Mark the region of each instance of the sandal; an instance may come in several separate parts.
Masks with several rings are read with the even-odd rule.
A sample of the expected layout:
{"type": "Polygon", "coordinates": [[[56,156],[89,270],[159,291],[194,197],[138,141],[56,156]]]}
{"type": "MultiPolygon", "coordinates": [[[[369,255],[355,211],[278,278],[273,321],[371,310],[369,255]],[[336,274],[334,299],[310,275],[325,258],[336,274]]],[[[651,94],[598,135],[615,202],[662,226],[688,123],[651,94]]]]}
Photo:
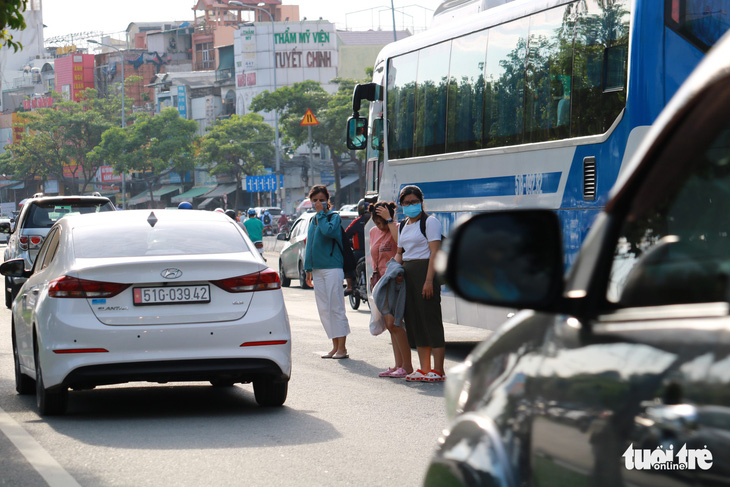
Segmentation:
{"type": "Polygon", "coordinates": [[[388,377],[393,378],[402,378],[407,376],[408,374],[406,370],[401,367],[400,367],[392,371],[388,377]]]}
{"type": "Polygon", "coordinates": [[[412,373],[405,376],[406,381],[413,382],[422,382],[426,380],[426,375],[422,370],[418,369],[412,373]]]}
{"type": "Polygon", "coordinates": [[[425,375],[425,377],[424,381],[431,382],[443,382],[445,379],[445,375],[442,374],[432,369],[429,373],[425,375]]]}
{"type": "Polygon", "coordinates": [[[330,352],[325,354],[324,354],[320,357],[323,359],[332,359],[335,354],[335,352],[330,352]]]}
{"type": "Polygon", "coordinates": [[[379,377],[391,377],[391,373],[395,372],[397,369],[394,367],[389,367],[388,369],[380,373],[379,372],[379,377]]]}

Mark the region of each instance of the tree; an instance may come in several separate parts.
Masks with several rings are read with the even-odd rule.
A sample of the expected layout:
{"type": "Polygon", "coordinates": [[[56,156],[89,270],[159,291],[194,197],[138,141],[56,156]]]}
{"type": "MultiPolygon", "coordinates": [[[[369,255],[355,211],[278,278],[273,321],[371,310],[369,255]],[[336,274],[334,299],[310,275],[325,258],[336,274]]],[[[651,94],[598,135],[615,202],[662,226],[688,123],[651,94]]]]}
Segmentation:
{"type": "MultiPolygon", "coordinates": [[[[319,126],[311,128],[313,143],[328,147],[332,156],[336,190],[335,197],[335,204],[338,208],[341,201],[340,183],[340,171],[345,162],[342,157],[347,151],[345,137],[345,124],[352,111],[352,93],[356,80],[338,79],[332,81],[338,84],[338,90],[333,96],[326,92],[317,81],[307,81],[280,88],[272,93],[267,91],[254,98],[251,105],[251,111],[271,111],[278,108],[283,143],[298,146],[308,143],[308,129],[299,125],[307,109],[311,109],[319,121],[319,126]]],[[[361,192],[364,188],[363,180],[364,164],[358,159],[353,150],[349,157],[358,165],[361,192]]]]}
{"type": "Polygon", "coordinates": [[[244,116],[233,116],[229,118],[216,121],[209,131],[202,139],[200,144],[199,161],[209,167],[210,175],[231,174],[235,177],[237,185],[234,207],[239,209],[239,193],[238,189],[242,187],[243,176],[263,174],[264,162],[271,162],[274,157],[274,130],[268,124],[263,121],[263,117],[257,114],[252,113],[244,116]]]}
{"type": "Polygon", "coordinates": [[[38,177],[44,180],[51,178],[57,179],[71,193],[86,192],[88,185],[96,174],[99,166],[98,162],[88,157],[89,153],[101,142],[101,134],[110,127],[119,123],[121,104],[119,97],[101,98],[95,89],[87,89],[81,95],[79,101],[60,101],[59,94],[53,107],[22,113],[20,123],[27,131],[18,143],[8,145],[7,149],[12,156],[8,169],[17,177],[26,179],[38,177]]]}
{"type": "Polygon", "coordinates": [[[123,173],[130,171],[139,171],[148,187],[153,208],[154,202],[153,188],[163,173],[171,169],[180,172],[192,170],[194,166],[194,157],[193,152],[198,122],[181,118],[176,108],[168,107],[156,116],[141,115],[131,126],[123,127],[114,126],[103,132],[101,144],[92,152],[92,159],[99,161],[104,160],[112,164],[116,172],[123,173]]]}
{"type": "Polygon", "coordinates": [[[0,4],[0,47],[6,45],[13,48],[15,52],[23,48],[20,43],[14,41],[10,30],[23,30],[26,26],[25,21],[22,14],[26,8],[28,0],[3,0],[0,4]]]}

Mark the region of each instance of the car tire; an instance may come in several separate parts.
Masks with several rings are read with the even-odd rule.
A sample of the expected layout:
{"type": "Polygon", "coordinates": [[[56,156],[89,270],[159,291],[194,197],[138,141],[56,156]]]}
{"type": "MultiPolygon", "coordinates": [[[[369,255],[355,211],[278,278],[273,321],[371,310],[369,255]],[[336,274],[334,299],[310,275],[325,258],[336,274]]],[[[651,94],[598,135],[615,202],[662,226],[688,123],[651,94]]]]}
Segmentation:
{"type": "Polygon", "coordinates": [[[5,277],[5,296],[6,306],[8,309],[12,309],[12,303],[18,292],[20,287],[13,284],[11,278],[5,277]]]}
{"type": "Polygon", "coordinates": [[[32,378],[22,373],[19,361],[19,355],[14,327],[14,322],[11,325],[11,336],[14,362],[15,380],[15,384],[16,390],[19,395],[29,395],[35,393],[35,384],[32,378]]]}
{"type": "Polygon", "coordinates": [[[35,387],[36,393],[36,402],[39,413],[44,416],[53,415],[59,415],[65,413],[68,401],[68,388],[62,388],[52,390],[46,389],[42,377],[42,370],[38,356],[37,340],[34,349],[34,354],[36,373],[35,387]]]}
{"type": "Polygon", "coordinates": [[[281,260],[279,260],[279,274],[280,282],[282,287],[290,287],[291,283],[291,279],[286,277],[281,260]]]}
{"type": "Polygon", "coordinates": [[[255,399],[259,406],[266,407],[275,407],[282,406],[286,400],[288,389],[288,381],[279,381],[272,379],[261,379],[259,380],[254,380],[253,384],[255,399]]]}
{"type": "Polygon", "coordinates": [[[299,266],[299,273],[300,287],[303,289],[310,289],[310,286],[307,285],[306,278],[306,273],[304,270],[303,265],[300,261],[299,266]]]}

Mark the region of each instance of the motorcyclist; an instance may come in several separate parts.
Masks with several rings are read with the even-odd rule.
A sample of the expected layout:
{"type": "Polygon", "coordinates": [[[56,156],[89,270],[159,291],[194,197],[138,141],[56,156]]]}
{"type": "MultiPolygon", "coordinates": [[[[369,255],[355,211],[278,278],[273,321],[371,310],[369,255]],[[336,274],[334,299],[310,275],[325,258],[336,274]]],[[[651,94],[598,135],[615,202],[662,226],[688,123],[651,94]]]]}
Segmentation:
{"type": "Polygon", "coordinates": [[[235,211],[231,209],[227,209],[224,213],[230,218],[234,221],[243,229],[248,235],[248,231],[243,223],[241,223],[236,215],[235,211]]]}
{"type": "MultiPolygon", "coordinates": [[[[368,210],[369,204],[362,198],[358,203],[357,207],[359,216],[349,225],[345,231],[348,245],[351,241],[351,244],[356,263],[365,255],[365,238],[364,234],[365,226],[370,218],[370,213],[368,210]]],[[[356,276],[351,275],[346,277],[347,285],[344,295],[348,295],[352,293],[352,286],[353,280],[356,276]]]]}
{"type": "Polygon", "coordinates": [[[278,225],[278,232],[283,232],[287,230],[287,227],[289,220],[284,211],[283,210],[277,223],[278,225]]]}
{"type": "Polygon", "coordinates": [[[263,241],[263,223],[256,217],[256,213],[255,209],[251,208],[248,211],[248,219],[243,223],[246,229],[250,238],[254,242],[263,241]]]}

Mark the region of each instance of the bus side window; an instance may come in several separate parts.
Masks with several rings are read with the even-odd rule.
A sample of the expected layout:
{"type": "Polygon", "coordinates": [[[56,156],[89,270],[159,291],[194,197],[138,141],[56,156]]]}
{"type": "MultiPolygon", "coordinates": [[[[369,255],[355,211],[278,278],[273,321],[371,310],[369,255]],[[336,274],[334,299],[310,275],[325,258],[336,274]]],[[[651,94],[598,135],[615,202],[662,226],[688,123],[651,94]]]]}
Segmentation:
{"type": "Polygon", "coordinates": [[[371,149],[378,151],[382,151],[384,148],[384,141],[383,137],[384,131],[384,122],[382,117],[373,119],[371,131],[371,149]]]}

